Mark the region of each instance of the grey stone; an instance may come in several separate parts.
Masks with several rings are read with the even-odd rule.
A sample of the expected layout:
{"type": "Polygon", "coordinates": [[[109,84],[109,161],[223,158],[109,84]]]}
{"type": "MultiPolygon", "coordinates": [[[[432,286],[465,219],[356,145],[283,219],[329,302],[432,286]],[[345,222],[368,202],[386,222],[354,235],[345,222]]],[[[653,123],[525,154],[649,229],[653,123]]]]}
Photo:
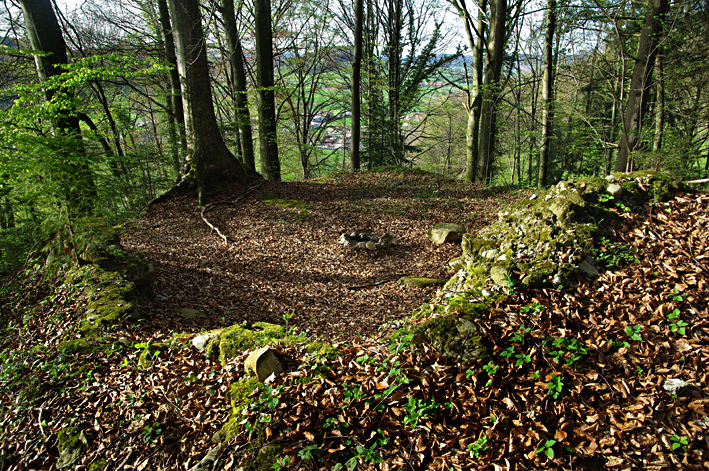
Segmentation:
{"type": "Polygon", "coordinates": [[[593,262],[586,258],[578,266],[579,272],[586,277],[592,279],[597,279],[600,275],[597,268],[593,262]]]}
{"type": "Polygon", "coordinates": [[[615,177],[613,175],[609,175],[604,178],[609,182],[613,182],[615,181],[615,177]]]}
{"type": "Polygon", "coordinates": [[[222,452],[222,445],[218,445],[211,449],[205,456],[205,457],[192,467],[188,471],[209,471],[214,469],[214,465],[218,459],[222,452]]]}
{"type": "Polygon", "coordinates": [[[249,374],[256,376],[262,383],[273,374],[279,374],[283,372],[283,368],[274,351],[269,346],[265,346],[251,353],[246,360],[244,364],[245,371],[249,374]]]}
{"type": "Polygon", "coordinates": [[[433,284],[445,284],[446,280],[437,279],[422,277],[403,277],[399,279],[400,283],[411,287],[418,288],[424,288],[433,284]]]}
{"type": "Polygon", "coordinates": [[[481,255],[482,255],[482,257],[489,260],[493,260],[498,256],[499,252],[497,249],[488,249],[490,250],[483,251],[481,255]]]}
{"type": "Polygon", "coordinates": [[[439,245],[448,242],[458,242],[462,240],[462,237],[466,230],[463,226],[451,223],[441,223],[436,225],[428,231],[428,237],[434,244],[439,245]]]}
{"type": "Polygon", "coordinates": [[[690,385],[691,384],[680,379],[674,378],[670,378],[665,380],[663,384],[663,389],[673,395],[678,393],[682,389],[690,385]]]}
{"type": "Polygon", "coordinates": [[[606,191],[614,197],[618,197],[622,194],[623,190],[621,186],[617,184],[613,183],[609,185],[608,186],[606,190],[606,191]]]}
{"type": "Polygon", "coordinates": [[[184,317],[191,319],[193,319],[197,317],[201,314],[198,310],[190,308],[182,308],[177,311],[184,317]]]}
{"type": "Polygon", "coordinates": [[[509,274],[509,270],[506,268],[501,266],[495,265],[490,270],[490,276],[496,284],[502,286],[506,286],[506,278],[509,274]]]}
{"type": "Polygon", "coordinates": [[[217,329],[215,330],[201,333],[194,337],[191,342],[194,347],[201,353],[205,353],[208,345],[211,341],[219,335],[223,329],[217,329]]]}

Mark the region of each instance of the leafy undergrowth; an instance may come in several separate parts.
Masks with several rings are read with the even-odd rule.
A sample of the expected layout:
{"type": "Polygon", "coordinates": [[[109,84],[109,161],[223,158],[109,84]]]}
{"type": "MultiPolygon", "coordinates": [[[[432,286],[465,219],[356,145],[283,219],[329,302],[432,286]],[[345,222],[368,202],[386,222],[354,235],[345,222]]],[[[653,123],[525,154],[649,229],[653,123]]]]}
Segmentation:
{"type": "MultiPolygon", "coordinates": [[[[707,308],[707,285],[709,274],[706,197],[683,196],[666,205],[654,206],[654,214],[644,219],[626,216],[627,224],[616,231],[614,246],[635,253],[640,261],[606,273],[593,286],[581,285],[576,292],[548,290],[511,294],[507,300],[493,304],[490,316],[479,321],[495,349],[490,359],[462,366],[430,349],[415,354],[408,348],[406,336],[386,347],[359,344],[348,348],[327,373],[316,376],[307,365],[280,378],[248,414],[234,449],[265,442],[282,445],[280,464],[283,468],[464,469],[708,469],[707,366],[709,358],[709,312],[707,308]],[[668,379],[688,383],[680,390],[667,390],[668,379]]],[[[238,461],[237,455],[224,454],[227,463],[238,461]]]]}
{"type": "MultiPolygon", "coordinates": [[[[254,397],[216,457],[215,469],[256,469],[257,461],[285,469],[707,469],[706,373],[708,340],[707,280],[709,267],[707,197],[684,196],[653,208],[652,215],[624,215],[627,225],[617,228],[599,248],[609,261],[640,260],[608,271],[595,283],[570,291],[514,292],[506,300],[493,303],[490,315],[478,321],[494,348],[490,359],[462,366],[429,348],[414,353],[408,336],[359,340],[363,332],[347,326],[402,319],[401,311],[373,318],[389,295],[399,298],[391,309],[410,309],[400,298],[411,295],[420,304],[432,297],[432,291],[419,292],[390,283],[352,290],[345,287],[375,281],[430,258],[443,257],[434,250],[411,255],[428,228],[467,195],[437,199],[391,194],[389,204],[407,208],[406,218],[376,222],[375,233],[393,225],[414,227],[394,255],[368,259],[375,268],[338,278],[334,274],[363,264],[367,253],[351,254],[334,242],[338,230],[363,222],[374,226],[378,212],[345,211],[356,199],[335,198],[335,182],[319,203],[303,194],[319,195],[310,185],[279,187],[282,198],[310,203],[310,211],[278,207],[278,231],[303,243],[304,229],[321,229],[311,240],[314,278],[310,301],[325,306],[324,296],[339,309],[335,327],[330,310],[296,312],[292,325],[316,338],[339,337],[341,355],[335,360],[317,360],[296,346],[280,346],[288,371],[254,397]],[[668,379],[682,380],[689,385],[672,393],[663,387],[668,379]],[[325,212],[329,204],[341,204],[347,218],[325,212]],[[404,202],[407,196],[415,203],[431,203],[422,214],[404,202]],[[317,251],[347,256],[318,261],[317,251]],[[427,212],[440,215],[421,222],[427,212]]],[[[239,227],[251,237],[259,233],[277,247],[265,262],[270,266],[289,262],[288,252],[277,258],[293,239],[281,240],[265,222],[251,231],[261,207],[209,215],[233,242],[225,247],[189,212],[170,203],[137,225],[149,233],[153,224],[163,224],[162,232],[152,231],[153,242],[132,234],[134,243],[173,253],[162,258],[158,290],[170,299],[149,304],[150,314],[144,322],[128,321],[103,334],[103,347],[76,351],[56,348],[59,340],[77,336],[76,320],[86,302],[73,296],[76,286],[54,286],[31,268],[2,293],[2,368],[0,372],[0,469],[48,469],[58,466],[60,433],[76,426],[85,445],[76,465],[86,469],[190,469],[214,447],[211,438],[229,419],[228,386],[243,376],[240,357],[223,366],[207,361],[190,346],[186,333],[219,325],[222,321],[263,320],[262,313],[270,306],[278,320],[280,299],[310,289],[307,282],[291,293],[285,280],[257,276],[255,267],[248,284],[266,298],[262,306],[242,293],[232,299],[241,309],[221,309],[225,296],[244,284],[233,280],[234,266],[214,275],[219,261],[212,258],[221,250],[245,271],[263,255],[246,263],[239,227]],[[157,341],[167,344],[146,369],[137,367],[139,355],[157,341]],[[202,316],[185,319],[175,311],[180,307],[198,307],[202,316]],[[191,292],[197,305],[185,306],[191,292]]],[[[348,190],[376,187],[376,176],[367,176],[348,190]]],[[[310,260],[300,255],[300,273],[307,273],[310,260]]],[[[430,181],[420,177],[419,197],[430,181]]],[[[377,331],[374,327],[363,329],[366,337],[377,331]]],[[[257,240],[250,251],[263,250],[257,240]]]]}

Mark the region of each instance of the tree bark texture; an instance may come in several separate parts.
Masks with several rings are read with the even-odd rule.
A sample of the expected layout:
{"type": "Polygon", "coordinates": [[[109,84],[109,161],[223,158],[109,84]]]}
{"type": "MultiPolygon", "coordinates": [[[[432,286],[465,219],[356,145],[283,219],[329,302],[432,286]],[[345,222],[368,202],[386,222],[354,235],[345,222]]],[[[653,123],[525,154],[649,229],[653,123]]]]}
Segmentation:
{"type": "MultiPolygon", "coordinates": [[[[45,54],[35,54],[35,61],[40,81],[63,74],[64,70],[59,66],[68,64],[66,46],[60,26],[50,0],[21,0],[20,4],[23,12],[25,26],[32,49],[45,54]]],[[[77,163],[75,158],[66,154],[66,167],[58,178],[64,181],[65,195],[70,214],[81,216],[91,214],[93,205],[97,192],[92,172],[86,163],[77,163]]],[[[63,145],[57,152],[85,152],[82,140],[80,124],[75,110],[70,108],[58,110],[54,125],[59,135],[75,140],[74,145],[67,145],[73,150],[66,150],[63,145]]],[[[58,90],[48,89],[45,94],[47,100],[51,100],[58,90]]],[[[69,98],[73,97],[73,91],[65,88],[59,90],[69,98]]]]}
{"type": "Polygon", "coordinates": [[[258,106],[261,173],[266,180],[280,181],[281,173],[277,141],[276,110],[275,104],[274,83],[273,49],[271,19],[271,6],[269,0],[254,0],[254,5],[257,72],[257,80],[259,99],[258,106]]]}
{"type": "Polygon", "coordinates": [[[492,176],[492,171],[495,148],[496,130],[496,112],[498,96],[500,91],[500,82],[505,42],[505,27],[507,12],[507,0],[495,0],[491,4],[491,12],[490,31],[488,40],[487,57],[485,68],[479,132],[479,153],[477,173],[477,181],[490,183],[492,176]]]}
{"type": "Polygon", "coordinates": [[[174,37],[171,24],[168,6],[166,0],[158,0],[159,21],[161,26],[161,33],[164,45],[166,62],[172,66],[169,74],[170,84],[170,96],[168,102],[177,133],[179,137],[179,141],[172,144],[177,150],[177,157],[179,162],[187,149],[185,125],[184,113],[182,95],[176,55],[174,37]]]}
{"type": "Polygon", "coordinates": [[[242,160],[249,171],[256,173],[251,122],[247,93],[247,84],[243,52],[237,30],[234,0],[222,0],[222,10],[228,48],[230,55],[231,81],[232,91],[235,97],[235,103],[237,122],[239,128],[242,160]]]}
{"type": "Polygon", "coordinates": [[[547,21],[544,46],[545,68],[543,83],[543,93],[544,107],[542,117],[542,144],[540,149],[538,181],[538,187],[541,188],[547,186],[547,177],[548,171],[553,123],[553,101],[554,79],[553,40],[556,28],[557,14],[556,9],[557,7],[556,0],[548,0],[547,21]]]}
{"type": "Polygon", "coordinates": [[[665,110],[665,92],[663,70],[663,55],[661,50],[656,56],[655,63],[657,83],[656,88],[655,119],[655,134],[653,144],[653,151],[657,152],[661,150],[663,137],[665,110]]]}
{"type": "Polygon", "coordinates": [[[360,170],[360,154],[361,110],[361,100],[360,96],[361,82],[361,70],[363,50],[363,0],[355,0],[355,27],[354,50],[352,66],[352,93],[351,112],[352,116],[351,131],[351,148],[350,152],[351,168],[353,172],[360,170]]]}
{"type": "Polygon", "coordinates": [[[225,144],[217,124],[212,98],[206,48],[203,34],[198,0],[169,0],[170,11],[172,15],[177,54],[177,59],[183,93],[184,111],[187,135],[189,172],[184,176],[182,185],[190,186],[196,183],[199,194],[200,204],[204,204],[204,187],[217,180],[234,180],[244,184],[248,182],[248,176],[245,167],[234,157],[225,144]]]}
{"type": "Polygon", "coordinates": [[[652,82],[652,75],[658,50],[659,41],[662,31],[664,19],[669,7],[669,0],[649,0],[644,23],[639,40],[637,57],[633,68],[623,122],[623,128],[614,171],[623,172],[632,171],[632,161],[628,158],[638,145],[642,130],[642,122],[647,110],[648,99],[652,82]]]}

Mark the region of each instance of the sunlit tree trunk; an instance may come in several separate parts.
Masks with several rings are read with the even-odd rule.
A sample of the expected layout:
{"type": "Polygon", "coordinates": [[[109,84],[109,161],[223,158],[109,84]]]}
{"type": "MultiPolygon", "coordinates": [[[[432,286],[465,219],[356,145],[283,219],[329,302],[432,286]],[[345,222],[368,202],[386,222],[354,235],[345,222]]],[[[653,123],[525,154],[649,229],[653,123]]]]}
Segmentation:
{"type": "MultiPolygon", "coordinates": [[[[32,49],[43,54],[35,54],[35,62],[40,81],[63,74],[63,69],[59,66],[68,64],[66,46],[62,33],[50,0],[20,0],[25,26],[32,49]]],[[[86,163],[76,163],[67,155],[67,165],[60,177],[63,181],[70,213],[76,215],[90,214],[97,192],[92,173],[86,163]]],[[[58,134],[76,140],[72,150],[60,149],[59,152],[84,152],[79,121],[75,110],[68,108],[58,110],[54,125],[58,134]]],[[[51,101],[57,91],[47,87],[46,99],[51,101]]],[[[73,92],[66,88],[61,90],[69,99],[73,98],[73,92]]]]}
{"type": "Polygon", "coordinates": [[[258,92],[259,96],[258,108],[259,116],[259,129],[261,172],[265,179],[279,181],[281,178],[277,139],[276,113],[274,89],[273,45],[272,38],[271,15],[271,6],[269,0],[255,0],[254,5],[258,92]]]}
{"type": "Polygon", "coordinates": [[[173,67],[169,72],[170,86],[170,95],[168,101],[168,107],[171,114],[169,118],[171,127],[174,134],[171,138],[171,146],[176,169],[179,173],[183,156],[187,148],[184,114],[180,81],[175,50],[175,45],[169,13],[168,5],[166,0],[157,0],[158,5],[159,19],[165,54],[165,61],[173,67]]]}
{"type": "Polygon", "coordinates": [[[360,154],[361,106],[360,92],[361,84],[361,71],[363,40],[363,0],[355,0],[355,27],[354,50],[352,66],[352,93],[351,112],[352,116],[351,131],[351,147],[350,154],[352,171],[360,171],[360,154]]]}
{"type": "Polygon", "coordinates": [[[238,36],[235,11],[233,0],[223,0],[222,4],[225,29],[230,58],[231,77],[232,87],[235,98],[236,114],[240,137],[241,155],[243,162],[250,171],[255,172],[255,162],[250,114],[248,104],[246,76],[242,46],[238,36]]]}
{"type": "Polygon", "coordinates": [[[545,69],[543,81],[543,96],[544,106],[542,116],[542,143],[540,151],[539,164],[538,187],[543,187],[547,185],[547,176],[550,157],[550,152],[553,123],[553,106],[554,74],[553,45],[556,26],[557,15],[556,8],[556,0],[548,0],[547,20],[544,49],[545,65],[545,69]]]}
{"type": "Polygon", "coordinates": [[[646,112],[659,40],[662,33],[664,19],[669,7],[669,0],[649,0],[646,12],[645,21],[639,39],[637,57],[633,68],[623,122],[624,123],[614,171],[622,172],[631,171],[632,163],[629,159],[630,154],[634,151],[638,143],[642,130],[642,122],[646,112]]]}
{"type": "Polygon", "coordinates": [[[482,97],[479,138],[479,154],[476,180],[489,183],[492,177],[492,170],[495,150],[497,101],[500,93],[500,82],[505,42],[505,25],[507,13],[507,0],[495,0],[491,5],[490,31],[488,39],[487,58],[485,68],[483,98],[482,97]]]}
{"type": "Polygon", "coordinates": [[[661,51],[657,55],[655,61],[655,65],[657,81],[656,90],[655,117],[655,134],[653,144],[653,151],[657,152],[661,149],[662,145],[664,127],[665,105],[665,95],[663,63],[663,55],[661,51]]]}
{"type": "Polygon", "coordinates": [[[244,184],[249,181],[246,169],[241,162],[236,159],[228,149],[218,128],[212,100],[206,45],[204,40],[198,0],[169,0],[170,11],[172,15],[176,45],[178,65],[182,87],[187,136],[189,172],[184,176],[180,186],[190,187],[196,184],[198,191],[200,205],[204,204],[205,194],[205,186],[218,180],[237,181],[244,184]]]}

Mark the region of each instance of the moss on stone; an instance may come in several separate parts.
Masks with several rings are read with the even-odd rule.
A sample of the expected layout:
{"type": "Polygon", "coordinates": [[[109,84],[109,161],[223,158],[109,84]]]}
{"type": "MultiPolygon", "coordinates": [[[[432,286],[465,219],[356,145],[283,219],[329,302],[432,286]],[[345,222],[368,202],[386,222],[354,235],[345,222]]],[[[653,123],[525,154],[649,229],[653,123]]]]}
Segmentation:
{"type": "Polygon", "coordinates": [[[253,325],[255,330],[250,329],[238,324],[222,329],[209,343],[206,350],[206,355],[213,360],[218,360],[223,363],[238,356],[244,351],[253,349],[258,346],[270,343],[281,338],[285,337],[285,330],[283,326],[264,322],[258,322],[253,325]]]}
{"type": "Polygon", "coordinates": [[[309,344],[304,348],[305,352],[309,354],[313,357],[317,359],[322,359],[333,360],[337,358],[337,356],[341,354],[339,350],[327,343],[321,342],[314,342],[309,344]]]}
{"type": "Polygon", "coordinates": [[[59,343],[58,348],[59,352],[66,355],[71,355],[79,353],[88,353],[93,352],[101,348],[89,339],[83,338],[78,339],[68,339],[59,343]]]}
{"type": "Polygon", "coordinates": [[[283,338],[286,334],[285,327],[281,325],[264,322],[257,322],[252,325],[253,330],[260,331],[262,332],[264,336],[272,338],[283,338]]]}
{"type": "Polygon", "coordinates": [[[425,342],[431,345],[446,356],[464,362],[475,360],[481,360],[489,356],[490,347],[487,340],[480,335],[477,327],[470,319],[453,315],[443,315],[434,317],[412,328],[413,341],[418,344],[425,342]]]}
{"type": "Polygon", "coordinates": [[[239,423],[243,420],[241,413],[245,409],[256,402],[257,398],[254,392],[262,387],[262,383],[255,377],[246,377],[237,381],[230,386],[227,395],[231,404],[232,410],[228,420],[217,434],[213,441],[221,441],[225,442],[231,440],[238,431],[239,427],[239,423]]]}
{"type": "Polygon", "coordinates": [[[65,451],[73,450],[83,445],[80,438],[81,431],[78,427],[74,426],[70,426],[62,429],[58,432],[57,437],[57,447],[60,452],[65,451]]]}
{"type": "Polygon", "coordinates": [[[490,312],[490,308],[487,304],[479,302],[471,302],[467,293],[463,293],[448,300],[448,311],[457,311],[470,318],[478,318],[490,312]]]}
{"type": "Polygon", "coordinates": [[[398,280],[402,284],[415,288],[423,289],[433,284],[445,284],[445,280],[436,279],[423,277],[403,277],[398,280]]]}
{"type": "Polygon", "coordinates": [[[106,459],[102,458],[100,458],[95,461],[89,466],[88,471],[103,471],[108,468],[108,463],[106,459]]]}

